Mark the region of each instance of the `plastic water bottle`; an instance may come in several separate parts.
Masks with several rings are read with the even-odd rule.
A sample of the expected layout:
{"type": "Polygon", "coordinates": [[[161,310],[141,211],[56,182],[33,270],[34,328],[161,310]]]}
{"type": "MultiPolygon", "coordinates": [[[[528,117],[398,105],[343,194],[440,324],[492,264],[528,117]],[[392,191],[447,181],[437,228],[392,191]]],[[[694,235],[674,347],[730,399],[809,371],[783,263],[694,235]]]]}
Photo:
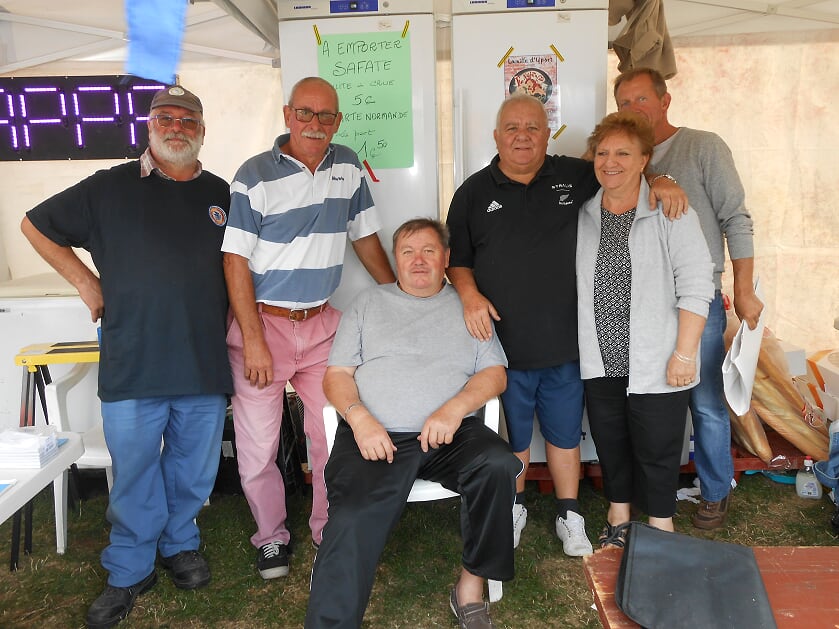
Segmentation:
{"type": "Polygon", "coordinates": [[[816,478],[813,469],[813,462],[811,456],[806,456],[804,462],[804,468],[798,471],[796,477],[796,492],[801,498],[818,499],[822,498],[822,486],[816,478]]]}

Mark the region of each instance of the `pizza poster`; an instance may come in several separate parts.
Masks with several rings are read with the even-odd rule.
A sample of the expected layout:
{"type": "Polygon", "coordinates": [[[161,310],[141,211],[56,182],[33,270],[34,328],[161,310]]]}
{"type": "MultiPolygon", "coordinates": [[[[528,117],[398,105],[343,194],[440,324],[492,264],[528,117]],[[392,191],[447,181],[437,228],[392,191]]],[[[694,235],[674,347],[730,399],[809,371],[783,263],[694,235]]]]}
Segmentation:
{"type": "Polygon", "coordinates": [[[509,56],[504,63],[505,98],[514,93],[521,90],[528,94],[537,98],[542,102],[546,109],[550,130],[555,131],[561,127],[561,105],[559,85],[557,79],[557,57],[552,54],[525,55],[509,56]]]}

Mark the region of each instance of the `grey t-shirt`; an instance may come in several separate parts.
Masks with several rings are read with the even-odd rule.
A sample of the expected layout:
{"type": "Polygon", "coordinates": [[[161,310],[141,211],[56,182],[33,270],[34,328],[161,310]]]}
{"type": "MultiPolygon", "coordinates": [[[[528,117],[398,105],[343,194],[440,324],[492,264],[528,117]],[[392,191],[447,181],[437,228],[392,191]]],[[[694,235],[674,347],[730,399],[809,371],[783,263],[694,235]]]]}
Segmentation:
{"type": "Polygon", "coordinates": [[[424,299],[405,294],[395,283],[373,287],[361,293],[344,313],[338,328],[328,362],[330,366],[356,367],[355,378],[361,401],[383,426],[390,432],[419,432],[428,416],[460,391],[472,376],[482,370],[495,365],[507,366],[506,357],[495,333],[490,341],[480,342],[469,334],[464,322],[462,306],[455,290],[448,284],[436,295],[424,299]]]}

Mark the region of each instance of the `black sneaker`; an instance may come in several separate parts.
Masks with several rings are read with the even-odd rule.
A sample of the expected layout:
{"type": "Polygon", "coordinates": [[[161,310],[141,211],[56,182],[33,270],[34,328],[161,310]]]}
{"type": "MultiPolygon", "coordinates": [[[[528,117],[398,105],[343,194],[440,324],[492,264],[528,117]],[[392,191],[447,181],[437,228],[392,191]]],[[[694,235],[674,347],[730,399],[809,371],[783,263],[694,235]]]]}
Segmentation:
{"type": "Polygon", "coordinates": [[[257,564],[257,568],[261,577],[267,580],[287,576],[289,571],[288,550],[286,545],[279,541],[275,541],[264,545],[258,549],[257,564]]]}
{"type": "Polygon", "coordinates": [[[210,583],[211,576],[208,564],[201,554],[196,550],[182,551],[170,557],[161,557],[160,561],[164,568],[170,571],[172,580],[176,587],[188,590],[200,588],[210,583]]]}
{"type": "Polygon", "coordinates": [[[136,598],[153,587],[157,581],[157,573],[153,570],[148,576],[139,582],[129,587],[118,587],[107,585],[102,593],[92,604],[88,610],[86,619],[87,629],[108,629],[116,625],[128,615],[132,609],[136,598]]]}

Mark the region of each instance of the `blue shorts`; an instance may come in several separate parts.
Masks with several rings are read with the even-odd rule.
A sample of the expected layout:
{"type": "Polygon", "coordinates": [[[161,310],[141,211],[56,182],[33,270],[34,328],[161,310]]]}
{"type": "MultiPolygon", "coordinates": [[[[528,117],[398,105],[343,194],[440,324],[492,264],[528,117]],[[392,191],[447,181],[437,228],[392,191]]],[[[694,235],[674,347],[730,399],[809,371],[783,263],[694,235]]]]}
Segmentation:
{"type": "Polygon", "coordinates": [[[532,435],[534,415],[538,416],[541,432],[546,442],[563,449],[574,449],[580,444],[583,409],[583,385],[580,374],[579,361],[573,361],[554,367],[529,370],[507,370],[507,387],[501,397],[507,424],[508,436],[513,452],[523,452],[530,447],[532,435]]]}

